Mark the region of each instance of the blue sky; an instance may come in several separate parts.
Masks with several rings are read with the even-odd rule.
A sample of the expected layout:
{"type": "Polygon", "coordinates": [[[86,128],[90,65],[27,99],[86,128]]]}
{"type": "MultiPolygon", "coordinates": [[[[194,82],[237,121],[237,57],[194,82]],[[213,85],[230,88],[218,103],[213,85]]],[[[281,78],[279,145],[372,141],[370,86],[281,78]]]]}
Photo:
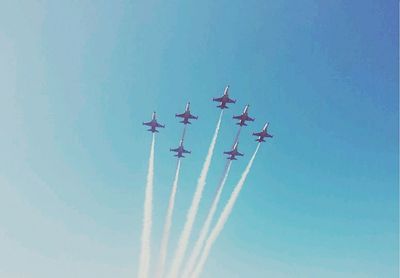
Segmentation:
{"type": "Polygon", "coordinates": [[[210,99],[221,94],[225,85],[231,84],[231,95],[239,101],[224,115],[221,130],[194,234],[198,232],[225,162],[221,152],[230,147],[236,128],[230,116],[240,112],[245,104],[250,104],[250,114],[257,118],[240,135],[240,149],[247,155],[233,164],[223,198],[224,202],[244,168],[255,146],[250,134],[270,121],[270,132],[276,136],[261,148],[243,191],[225,228],[213,249],[202,277],[398,277],[398,7],[396,1],[254,1],[95,1],[6,1],[0,5],[0,153],[0,277],[135,277],[137,269],[144,189],[151,135],[140,125],[157,109],[160,121],[168,126],[157,136],[153,248],[153,255],[157,254],[168,196],[174,174],[175,160],[167,150],[178,145],[182,127],[172,115],[183,110],[186,102],[191,100],[192,110],[200,119],[188,128],[185,146],[193,153],[183,161],[170,252],[175,247],[219,113],[210,99]]]}

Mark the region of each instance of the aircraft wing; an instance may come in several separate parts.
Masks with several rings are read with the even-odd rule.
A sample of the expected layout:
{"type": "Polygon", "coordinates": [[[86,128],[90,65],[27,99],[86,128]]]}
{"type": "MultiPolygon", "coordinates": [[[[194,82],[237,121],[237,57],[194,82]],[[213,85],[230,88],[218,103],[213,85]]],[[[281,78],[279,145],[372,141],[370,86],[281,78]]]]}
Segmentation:
{"type": "Polygon", "coordinates": [[[253,133],[254,136],[262,136],[263,135],[262,132],[257,132],[259,133],[253,133]]]}
{"type": "Polygon", "coordinates": [[[236,100],[228,98],[227,101],[227,103],[236,103],[236,100]]]}
{"type": "Polygon", "coordinates": [[[175,148],[177,149],[170,149],[170,151],[177,152],[179,151],[179,148],[175,148]]]}
{"type": "Polygon", "coordinates": [[[183,114],[175,114],[176,117],[179,117],[184,118],[185,117],[185,113],[181,113],[183,114]]]}
{"type": "Polygon", "coordinates": [[[241,120],[242,119],[242,115],[237,115],[239,116],[233,116],[234,119],[238,119],[241,120]]]}
{"type": "Polygon", "coordinates": [[[166,125],[162,125],[158,123],[156,123],[156,127],[164,128],[165,126],[166,125]]]}
{"type": "Polygon", "coordinates": [[[189,153],[190,154],[192,152],[184,149],[183,152],[184,153],[189,153]]]}
{"type": "Polygon", "coordinates": [[[236,155],[241,156],[243,156],[243,154],[239,152],[237,152],[236,155]]]}
{"type": "Polygon", "coordinates": [[[248,116],[246,116],[246,120],[249,121],[254,121],[255,119],[248,116]]]}
{"type": "Polygon", "coordinates": [[[213,101],[222,102],[223,101],[223,97],[219,97],[221,98],[213,98],[213,101]]]}
{"type": "Polygon", "coordinates": [[[189,114],[189,118],[192,119],[197,119],[198,117],[191,114],[189,114]]]}
{"type": "Polygon", "coordinates": [[[224,152],[224,154],[231,155],[231,156],[235,153],[232,151],[226,151],[228,152],[224,152]]]}
{"type": "Polygon", "coordinates": [[[143,122],[143,125],[150,126],[151,126],[152,122],[143,122]]]}

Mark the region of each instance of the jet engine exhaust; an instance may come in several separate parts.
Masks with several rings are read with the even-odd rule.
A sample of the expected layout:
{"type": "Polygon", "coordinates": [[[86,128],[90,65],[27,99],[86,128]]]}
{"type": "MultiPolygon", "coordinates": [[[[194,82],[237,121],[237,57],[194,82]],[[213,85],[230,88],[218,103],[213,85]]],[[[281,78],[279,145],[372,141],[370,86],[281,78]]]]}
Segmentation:
{"type": "Polygon", "coordinates": [[[225,224],[229,217],[231,213],[235,203],[242,189],[246,179],[249,173],[255,158],[260,146],[260,142],[256,148],[255,152],[254,152],[239,181],[236,185],[216,224],[208,237],[198,262],[191,277],[192,278],[198,278],[203,270],[206,261],[209,255],[211,249],[216,240],[223,229],[225,224]]]}
{"type": "Polygon", "coordinates": [[[210,167],[212,158],[218,135],[222,119],[223,113],[222,109],[209,147],[208,152],[203,165],[200,175],[198,179],[196,188],[195,193],[193,197],[191,205],[189,209],[186,217],[186,221],[182,232],[180,236],[177,248],[174,255],[171,268],[167,277],[170,278],[174,278],[178,277],[179,271],[184,258],[190,236],[197,213],[202,196],[203,190],[205,186],[206,182],[207,175],[210,167]]]}
{"type": "Polygon", "coordinates": [[[150,262],[150,252],[151,248],[150,246],[152,223],[152,199],[153,191],[154,169],[154,160],[155,138],[155,134],[153,133],[149,159],[147,180],[145,192],[144,210],[142,231],[141,240],[141,249],[139,262],[138,277],[141,278],[147,278],[149,270],[150,262]]]}
{"type": "Polygon", "coordinates": [[[200,232],[198,240],[196,242],[187,264],[184,269],[182,277],[189,277],[189,274],[192,272],[199,255],[201,251],[207,236],[209,233],[211,224],[213,219],[225,184],[231,168],[232,160],[228,160],[226,164],[223,174],[222,178],[219,184],[211,206],[209,212],[200,232]]]}
{"type": "Polygon", "coordinates": [[[162,278],[164,274],[165,264],[167,253],[170,234],[170,230],[172,225],[172,219],[174,208],[175,200],[178,184],[180,169],[181,164],[181,160],[178,159],[177,163],[175,176],[169,200],[169,203],[167,211],[166,218],[163,230],[163,234],[161,244],[160,252],[159,265],[157,271],[157,277],[162,278]]]}

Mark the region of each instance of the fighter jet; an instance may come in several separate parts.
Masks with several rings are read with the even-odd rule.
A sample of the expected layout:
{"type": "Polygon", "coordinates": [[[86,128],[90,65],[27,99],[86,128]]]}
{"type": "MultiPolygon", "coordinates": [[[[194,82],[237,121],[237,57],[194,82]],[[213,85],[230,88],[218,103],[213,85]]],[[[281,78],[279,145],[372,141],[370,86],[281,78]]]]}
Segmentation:
{"type": "Polygon", "coordinates": [[[242,126],[247,126],[246,121],[254,121],[255,119],[248,116],[248,111],[249,105],[246,105],[242,114],[237,116],[233,116],[234,119],[238,119],[240,121],[236,124],[242,126]]]}
{"type": "Polygon", "coordinates": [[[183,140],[180,140],[180,143],[178,148],[174,149],[170,149],[170,151],[176,152],[177,154],[173,156],[175,156],[179,158],[184,157],[186,156],[182,156],[184,155],[182,154],[189,153],[190,155],[191,151],[185,150],[183,144],[183,140]]]}
{"type": "Polygon", "coordinates": [[[238,149],[238,142],[236,142],[232,148],[232,150],[227,152],[224,152],[224,154],[230,155],[227,158],[227,159],[232,160],[237,160],[236,156],[243,156],[243,154],[239,152],[238,153],[237,147],[238,149]]]}
{"type": "Polygon", "coordinates": [[[185,109],[185,112],[181,114],[175,114],[175,117],[179,117],[184,119],[180,122],[186,125],[186,124],[190,124],[192,123],[188,120],[191,119],[198,119],[198,117],[191,114],[190,109],[190,102],[188,102],[185,109]]]}
{"type": "Polygon", "coordinates": [[[228,103],[236,103],[236,100],[229,98],[229,85],[225,88],[223,96],[219,98],[213,98],[213,101],[220,102],[222,103],[216,107],[218,107],[222,109],[230,108],[229,107],[225,105],[228,103]]]}
{"type": "Polygon", "coordinates": [[[269,134],[268,134],[267,130],[269,123],[267,122],[264,126],[261,132],[255,133],[253,133],[254,136],[258,136],[259,138],[258,137],[255,141],[261,142],[265,142],[264,138],[266,137],[268,138],[272,138],[273,136],[269,134]]]}
{"type": "Polygon", "coordinates": [[[143,122],[143,125],[149,126],[151,127],[147,130],[150,131],[153,133],[156,132],[160,132],[156,129],[159,128],[164,128],[165,126],[158,123],[156,119],[156,112],[153,112],[152,116],[152,120],[148,122],[143,122]]]}

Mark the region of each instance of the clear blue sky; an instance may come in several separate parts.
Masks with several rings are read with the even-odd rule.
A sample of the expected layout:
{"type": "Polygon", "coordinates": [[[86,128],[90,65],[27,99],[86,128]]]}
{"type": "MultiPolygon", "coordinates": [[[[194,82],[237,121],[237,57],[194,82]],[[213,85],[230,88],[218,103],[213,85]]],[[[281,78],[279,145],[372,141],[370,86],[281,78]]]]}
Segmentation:
{"type": "MultiPolygon", "coordinates": [[[[245,104],[250,104],[250,114],[257,118],[241,134],[240,149],[247,155],[234,163],[223,200],[227,198],[255,147],[251,133],[270,121],[270,132],[276,136],[262,147],[233,213],[213,250],[203,275],[207,278],[232,277],[316,278],[323,277],[398,277],[398,12],[397,1],[319,1],[313,0],[251,1],[7,1],[0,3],[0,238],[0,277],[135,277],[137,269],[144,189],[151,136],[141,124],[155,109],[166,128],[157,136],[153,249],[153,255],[158,249],[165,210],[176,163],[167,148],[177,146],[182,128],[173,115],[182,111],[187,100],[192,101],[192,112],[200,117],[188,130],[185,145],[193,153],[184,160],[176,207],[171,248],[175,246],[219,113],[210,99],[221,94],[225,85],[230,83],[232,96],[239,100],[225,115],[199,216],[202,221],[224,164],[223,151],[230,147],[236,128],[230,116],[241,111],[245,104]]],[[[199,231],[199,222],[195,223],[194,235],[199,231]]]]}

